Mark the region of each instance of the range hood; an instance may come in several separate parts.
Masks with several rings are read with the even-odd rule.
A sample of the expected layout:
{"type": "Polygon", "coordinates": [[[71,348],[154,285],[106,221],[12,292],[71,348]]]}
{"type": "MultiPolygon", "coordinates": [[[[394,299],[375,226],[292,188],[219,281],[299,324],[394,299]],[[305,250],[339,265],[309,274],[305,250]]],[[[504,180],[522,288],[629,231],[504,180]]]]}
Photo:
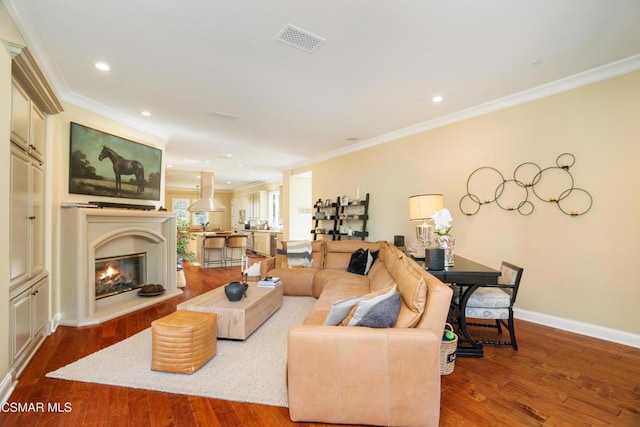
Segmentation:
{"type": "Polygon", "coordinates": [[[193,212],[203,211],[204,212],[224,212],[228,209],[218,201],[214,199],[214,173],[203,172],[200,174],[201,178],[201,198],[188,207],[188,211],[193,212]]]}

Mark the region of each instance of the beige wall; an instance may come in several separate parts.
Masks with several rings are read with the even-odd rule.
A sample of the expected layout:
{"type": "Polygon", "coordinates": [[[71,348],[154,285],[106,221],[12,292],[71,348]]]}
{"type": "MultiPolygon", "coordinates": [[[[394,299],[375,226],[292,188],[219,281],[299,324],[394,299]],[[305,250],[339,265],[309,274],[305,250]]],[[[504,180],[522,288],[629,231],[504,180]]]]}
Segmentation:
{"type": "Polygon", "coordinates": [[[636,334],[640,333],[640,317],[637,307],[640,296],[636,270],[637,259],[640,254],[640,224],[637,213],[640,208],[637,171],[640,154],[640,122],[636,113],[640,110],[640,71],[388,143],[313,165],[313,200],[345,194],[353,198],[359,185],[361,194],[370,192],[370,240],[392,240],[395,234],[405,235],[409,244],[415,240],[414,224],[408,221],[408,195],[440,191],[454,218],[452,232],[457,236],[456,253],[495,267],[504,259],[524,267],[523,281],[517,304],[519,309],[636,334]],[[576,186],[588,190],[593,198],[593,208],[584,216],[572,217],[562,214],[555,204],[545,203],[531,197],[536,209],[530,217],[504,211],[494,205],[485,205],[476,216],[464,216],[457,205],[465,193],[467,178],[477,167],[492,166],[501,171],[508,180],[519,164],[533,161],[543,168],[554,165],[557,156],[565,152],[574,153],[576,161],[571,170],[576,186]]]}

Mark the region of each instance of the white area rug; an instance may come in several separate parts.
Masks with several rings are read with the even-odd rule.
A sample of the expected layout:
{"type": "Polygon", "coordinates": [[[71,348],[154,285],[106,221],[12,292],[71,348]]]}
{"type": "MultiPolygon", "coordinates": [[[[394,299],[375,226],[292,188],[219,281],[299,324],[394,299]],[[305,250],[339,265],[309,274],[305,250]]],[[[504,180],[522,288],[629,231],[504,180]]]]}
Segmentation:
{"type": "Polygon", "coordinates": [[[106,348],[48,374],[47,377],[160,391],[181,394],[195,395],[226,400],[257,403],[275,406],[289,407],[286,386],[287,331],[292,326],[301,324],[316,300],[311,297],[284,297],[283,306],[275,313],[245,341],[217,340],[217,354],[206,364],[191,376],[151,371],[151,327],[121,342],[106,348]]]}

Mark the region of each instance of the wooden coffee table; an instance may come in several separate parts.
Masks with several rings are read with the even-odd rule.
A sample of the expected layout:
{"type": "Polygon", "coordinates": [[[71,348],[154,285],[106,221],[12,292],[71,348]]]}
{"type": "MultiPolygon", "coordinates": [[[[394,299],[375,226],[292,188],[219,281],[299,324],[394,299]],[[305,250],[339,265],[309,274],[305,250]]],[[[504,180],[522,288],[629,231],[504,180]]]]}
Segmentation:
{"type": "Polygon", "coordinates": [[[271,288],[258,287],[256,283],[250,283],[244,298],[237,302],[230,302],[224,292],[224,285],[177,305],[177,309],[213,313],[217,313],[217,320],[218,338],[223,338],[243,340],[248,337],[277,310],[283,305],[283,293],[282,286],[271,288]]]}

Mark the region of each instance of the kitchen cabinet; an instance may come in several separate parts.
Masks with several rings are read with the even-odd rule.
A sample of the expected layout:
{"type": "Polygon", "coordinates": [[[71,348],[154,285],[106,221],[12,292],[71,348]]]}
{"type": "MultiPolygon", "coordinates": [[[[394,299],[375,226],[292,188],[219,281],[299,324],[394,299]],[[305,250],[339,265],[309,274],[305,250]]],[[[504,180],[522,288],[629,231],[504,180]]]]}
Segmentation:
{"type": "Polygon", "coordinates": [[[270,236],[270,233],[262,232],[254,232],[254,245],[253,249],[258,255],[265,256],[270,256],[270,244],[269,240],[270,236]]]}
{"type": "Polygon", "coordinates": [[[17,377],[27,364],[31,356],[47,336],[48,306],[48,279],[46,275],[31,285],[27,284],[16,288],[10,296],[10,352],[12,368],[12,374],[17,377]]]}
{"type": "Polygon", "coordinates": [[[261,220],[265,221],[268,220],[268,193],[265,191],[257,191],[246,196],[246,202],[245,204],[247,212],[247,219],[257,220],[261,220]]]}

